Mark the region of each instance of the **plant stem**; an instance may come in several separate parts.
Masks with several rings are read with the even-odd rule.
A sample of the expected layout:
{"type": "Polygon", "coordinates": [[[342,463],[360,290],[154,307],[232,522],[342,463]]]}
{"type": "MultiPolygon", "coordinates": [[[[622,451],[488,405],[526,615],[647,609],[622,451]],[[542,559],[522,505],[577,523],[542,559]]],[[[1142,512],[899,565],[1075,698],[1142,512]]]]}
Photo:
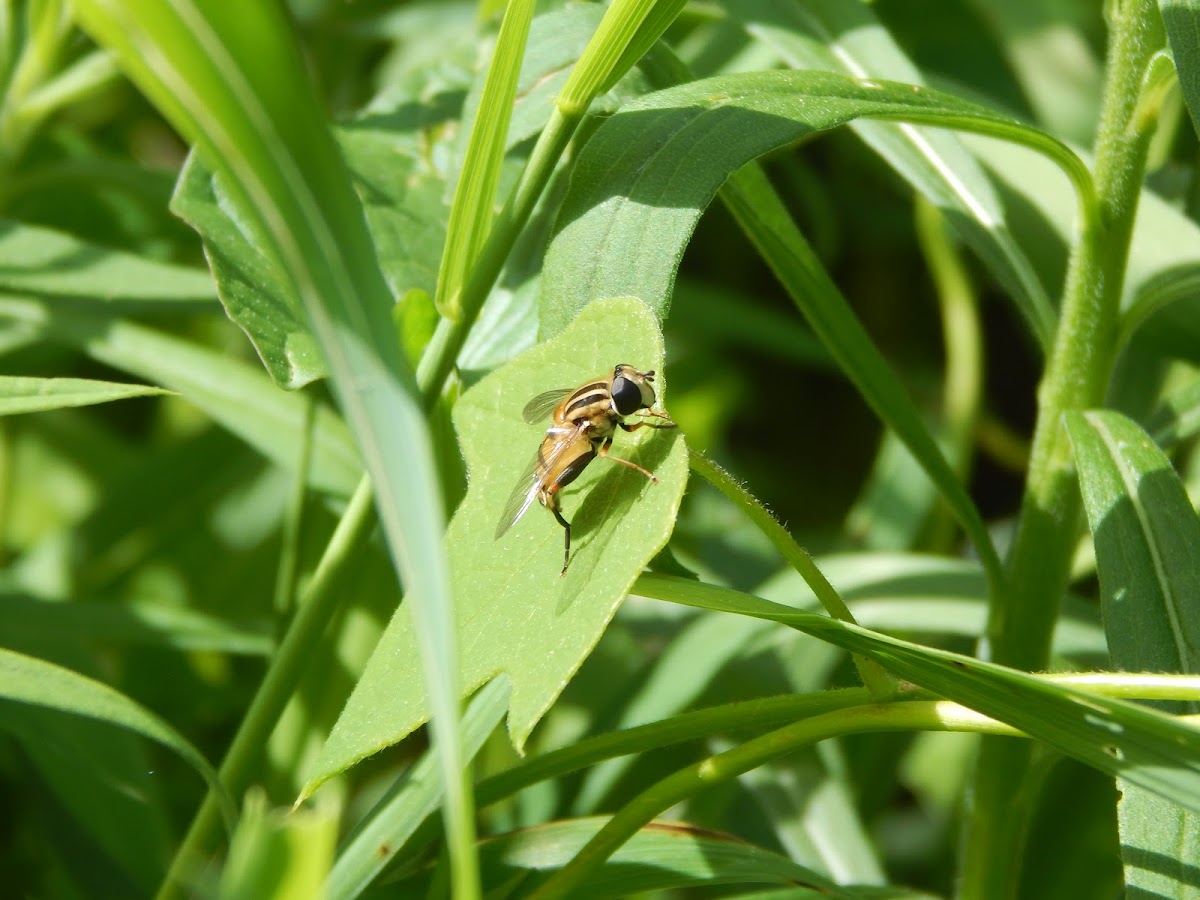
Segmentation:
{"type": "MultiPolygon", "coordinates": [[[[1114,362],[1121,291],[1153,121],[1137,111],[1143,83],[1152,55],[1162,45],[1161,22],[1151,0],[1128,0],[1114,5],[1102,116],[1097,139],[1095,177],[1097,200],[1094,215],[1085,216],[1068,272],[1058,330],[1038,394],[1038,412],[1026,489],[1007,567],[1007,587],[991,610],[985,654],[998,663],[1031,670],[1045,667],[1053,628],[1067,583],[1071,557],[1080,523],[1080,499],[1062,416],[1067,411],[1101,405],[1114,362]]],[[[1015,896],[1026,828],[1032,804],[1018,800],[1030,760],[1028,744],[985,740],[978,759],[967,826],[959,896],[992,900],[1015,896]]]]}
{"type": "MultiPolygon", "coordinates": [[[[335,530],[292,622],[279,647],[219,769],[220,780],[232,797],[238,798],[248,787],[264,746],[326,626],[345,595],[334,589],[346,567],[375,525],[370,480],[364,475],[335,530]]],[[[180,896],[180,889],[209,848],[220,825],[219,810],[211,791],[205,798],[174,858],[157,896],[160,900],[180,896]]]]}

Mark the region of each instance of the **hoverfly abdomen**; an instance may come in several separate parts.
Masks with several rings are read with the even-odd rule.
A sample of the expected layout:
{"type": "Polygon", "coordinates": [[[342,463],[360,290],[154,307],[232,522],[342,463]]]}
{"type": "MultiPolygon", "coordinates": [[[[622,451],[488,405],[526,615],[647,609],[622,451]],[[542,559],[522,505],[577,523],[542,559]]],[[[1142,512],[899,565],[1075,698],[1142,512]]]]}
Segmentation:
{"type": "Polygon", "coordinates": [[[617,427],[631,432],[643,426],[669,428],[676,427],[666,412],[652,410],[656,397],[652,384],[655,372],[642,373],[630,365],[615,366],[610,377],[589,382],[577,388],[548,391],[533,398],[522,410],[524,420],[531,424],[552,414],[553,425],[547,430],[532,463],[516,486],[505,507],[496,531],[497,540],[523,516],[535,499],[550,511],[564,529],[564,564],[561,574],[565,575],[570,559],[571,525],[561,514],[558,492],[577,478],[592,460],[601,456],[639,472],[652,482],[657,482],[655,476],[638,464],[608,454],[617,427]],[[640,415],[639,421],[631,425],[624,422],[625,416],[640,415]],[[649,418],[663,420],[650,423],[649,418]]]}

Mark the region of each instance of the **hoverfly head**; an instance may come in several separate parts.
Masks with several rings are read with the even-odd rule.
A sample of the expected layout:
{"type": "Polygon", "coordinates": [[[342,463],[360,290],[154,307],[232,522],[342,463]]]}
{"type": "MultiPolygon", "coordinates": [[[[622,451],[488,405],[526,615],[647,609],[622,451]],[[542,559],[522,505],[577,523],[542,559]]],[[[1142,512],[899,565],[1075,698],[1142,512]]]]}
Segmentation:
{"type": "Polygon", "coordinates": [[[641,409],[650,408],[655,403],[656,397],[652,384],[655,373],[651,371],[643,373],[631,366],[623,364],[615,367],[610,391],[616,411],[623,416],[628,416],[641,409]]]}

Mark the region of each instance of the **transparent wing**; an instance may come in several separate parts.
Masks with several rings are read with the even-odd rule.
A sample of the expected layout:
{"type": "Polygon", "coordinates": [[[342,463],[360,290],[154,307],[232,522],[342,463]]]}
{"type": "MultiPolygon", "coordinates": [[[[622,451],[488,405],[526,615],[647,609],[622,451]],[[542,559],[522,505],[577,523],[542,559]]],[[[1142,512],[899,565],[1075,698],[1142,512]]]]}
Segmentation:
{"type": "Polygon", "coordinates": [[[502,537],[525,513],[537,497],[539,491],[544,485],[544,474],[552,471],[558,460],[573,443],[580,429],[576,429],[573,433],[563,435],[563,439],[558,442],[544,460],[540,458],[541,450],[540,446],[516,484],[505,505],[497,526],[495,539],[502,537]]]}
{"type": "Polygon", "coordinates": [[[524,408],[522,414],[524,421],[530,425],[549,416],[564,398],[571,393],[572,388],[550,390],[536,396],[529,401],[524,408]]]}

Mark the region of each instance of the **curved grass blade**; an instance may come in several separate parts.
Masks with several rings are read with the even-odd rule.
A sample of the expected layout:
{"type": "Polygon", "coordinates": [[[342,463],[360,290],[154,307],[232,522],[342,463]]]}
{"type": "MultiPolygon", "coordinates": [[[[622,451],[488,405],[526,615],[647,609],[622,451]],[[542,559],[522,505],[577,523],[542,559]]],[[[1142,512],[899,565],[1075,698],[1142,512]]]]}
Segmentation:
{"type": "Polygon", "coordinates": [[[52,663],[0,647],[0,698],[10,701],[44,707],[109,723],[136,732],[176,752],[203,777],[217,798],[227,827],[232,827],[236,815],[234,804],[221,785],[214,769],[197,749],[162,720],[125,695],[100,682],[52,663]]]}
{"type": "Polygon", "coordinates": [[[1081,205],[1093,203],[1090,174],[1076,155],[1052,137],[989,109],[934,90],[898,83],[852,78],[828,72],[778,71],[735,74],[702,80],[659,91],[626,106],[599,129],[581,153],[559,220],[563,225],[549,252],[543,289],[542,334],[558,334],[585,303],[598,296],[638,295],[662,317],[666,316],[677,263],[700,214],[726,180],[748,162],[768,152],[862,118],[894,120],[972,131],[1025,144],[1049,156],[1077,187],[1081,205]]]}
{"type": "MultiPolygon", "coordinates": [[[[1008,227],[1003,208],[985,172],[954,135],[941,131],[885,122],[862,120],[848,123],[855,133],[921,194],[941,210],[1009,292],[1043,350],[1049,346],[1056,318],[1050,299],[1030,261],[1008,227]]],[[[923,77],[867,5],[828,0],[782,3],[771,0],[744,0],[729,7],[730,15],[743,23],[748,33],[778,52],[786,63],[797,68],[841,72],[854,77],[879,77],[920,85],[923,77]]]]}
{"type": "Polygon", "coordinates": [[[1107,697],[958,654],[922,646],[820,616],[802,613],[745,594],[668,576],[648,574],[638,579],[637,592],[686,605],[773,620],[874,660],[895,675],[1017,729],[1101,771],[1126,779],[1190,810],[1200,811],[1200,729],[1144,706],[1107,697]]]}

